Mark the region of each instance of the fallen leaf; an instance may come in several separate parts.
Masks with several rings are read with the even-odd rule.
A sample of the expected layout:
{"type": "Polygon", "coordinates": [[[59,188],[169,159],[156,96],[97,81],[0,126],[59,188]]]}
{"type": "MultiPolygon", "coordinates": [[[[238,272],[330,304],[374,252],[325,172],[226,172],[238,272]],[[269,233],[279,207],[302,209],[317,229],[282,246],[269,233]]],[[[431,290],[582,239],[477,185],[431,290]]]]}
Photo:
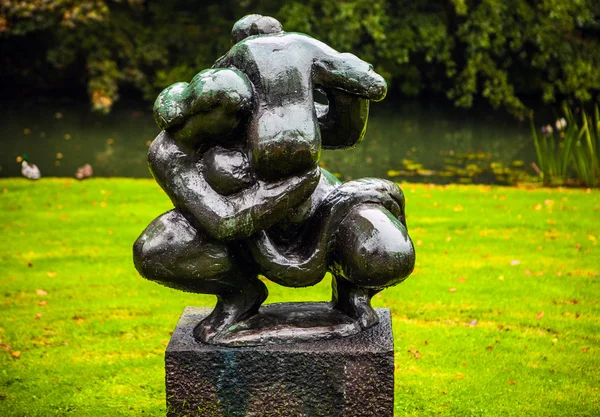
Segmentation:
{"type": "Polygon", "coordinates": [[[584,353],[587,353],[589,349],[589,347],[585,347],[581,349],[584,353]]]}
{"type": "Polygon", "coordinates": [[[457,289],[455,288],[451,288],[450,287],[449,292],[453,293],[457,291],[457,289]]]}
{"type": "Polygon", "coordinates": [[[47,303],[47,301],[43,300],[39,302],[38,305],[43,306],[45,306],[47,303]]]}
{"type": "Polygon", "coordinates": [[[7,345],[4,350],[7,352],[11,351],[12,349],[12,345],[7,345]]]}
{"type": "Polygon", "coordinates": [[[537,320],[539,320],[544,316],[544,312],[542,311],[538,312],[538,313],[536,317],[537,320]]]}
{"type": "Polygon", "coordinates": [[[47,295],[47,292],[41,289],[37,289],[39,290],[36,290],[37,295],[41,295],[42,296],[47,295]]]}
{"type": "Polygon", "coordinates": [[[51,271],[52,272],[49,272],[48,271],[47,276],[52,278],[57,276],[57,272],[51,271]]]}
{"type": "Polygon", "coordinates": [[[462,282],[461,283],[466,281],[466,278],[464,277],[459,277],[458,280],[458,282],[462,282]]]}
{"type": "Polygon", "coordinates": [[[472,320],[469,324],[470,327],[475,327],[478,323],[478,321],[476,320],[472,320]]]}
{"type": "Polygon", "coordinates": [[[33,264],[30,262],[28,262],[27,266],[29,267],[33,267],[33,264]]]}
{"type": "Polygon", "coordinates": [[[511,380],[508,380],[508,383],[511,385],[515,385],[515,381],[511,380]]]}
{"type": "Polygon", "coordinates": [[[15,358],[19,358],[21,356],[21,352],[19,351],[15,351],[11,353],[11,356],[15,358]]]}
{"type": "Polygon", "coordinates": [[[490,345],[486,347],[486,350],[493,350],[495,347],[492,345],[490,345]]]}
{"type": "Polygon", "coordinates": [[[40,319],[42,317],[42,313],[37,313],[35,317],[35,319],[40,319]]]}
{"type": "Polygon", "coordinates": [[[408,350],[407,352],[413,355],[415,359],[420,359],[421,357],[421,356],[419,352],[420,351],[414,350],[408,350]]]}
{"type": "Polygon", "coordinates": [[[521,264],[520,263],[520,261],[518,260],[513,260],[509,262],[511,263],[510,264],[514,266],[517,265],[521,264]]]}
{"type": "Polygon", "coordinates": [[[78,316],[74,316],[73,319],[74,320],[78,323],[80,324],[84,322],[86,320],[83,318],[78,316]]]}

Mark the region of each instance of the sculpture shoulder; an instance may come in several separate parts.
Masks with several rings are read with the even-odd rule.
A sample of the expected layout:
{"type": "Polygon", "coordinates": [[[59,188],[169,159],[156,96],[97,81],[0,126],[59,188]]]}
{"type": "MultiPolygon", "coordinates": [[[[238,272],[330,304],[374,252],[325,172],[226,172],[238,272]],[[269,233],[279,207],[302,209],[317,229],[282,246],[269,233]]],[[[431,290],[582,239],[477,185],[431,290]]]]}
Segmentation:
{"type": "Polygon", "coordinates": [[[242,40],[236,44],[222,57],[217,60],[213,66],[213,68],[227,67],[233,65],[239,64],[251,55],[264,54],[269,54],[289,50],[289,52],[297,53],[306,52],[311,49],[315,51],[322,51],[324,50],[336,52],[334,50],[323,43],[305,34],[292,32],[279,33],[279,34],[251,36],[242,40]]]}
{"type": "Polygon", "coordinates": [[[173,160],[174,158],[186,156],[186,153],[178,146],[173,137],[169,132],[163,130],[154,140],[150,146],[148,153],[148,162],[152,171],[161,170],[168,162],[173,160]]]}

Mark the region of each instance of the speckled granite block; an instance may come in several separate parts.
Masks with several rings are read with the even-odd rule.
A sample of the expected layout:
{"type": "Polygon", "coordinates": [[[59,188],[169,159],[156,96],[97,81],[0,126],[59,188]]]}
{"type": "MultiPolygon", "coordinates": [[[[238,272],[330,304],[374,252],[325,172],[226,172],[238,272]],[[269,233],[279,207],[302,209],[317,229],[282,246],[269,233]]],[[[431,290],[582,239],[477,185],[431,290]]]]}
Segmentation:
{"type": "Polygon", "coordinates": [[[168,345],[165,356],[168,416],[234,417],[263,416],[384,417],[393,417],[394,373],[394,355],[391,318],[389,309],[377,309],[381,324],[356,335],[340,339],[283,345],[237,348],[213,346],[196,342],[192,335],[193,327],[210,311],[204,308],[186,307],[168,345]]]}

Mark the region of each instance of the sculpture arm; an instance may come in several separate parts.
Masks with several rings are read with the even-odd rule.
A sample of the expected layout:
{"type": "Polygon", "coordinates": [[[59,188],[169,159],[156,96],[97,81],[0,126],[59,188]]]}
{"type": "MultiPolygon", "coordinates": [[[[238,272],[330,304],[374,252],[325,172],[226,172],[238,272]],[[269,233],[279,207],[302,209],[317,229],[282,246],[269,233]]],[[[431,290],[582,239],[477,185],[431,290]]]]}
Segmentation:
{"type": "Polygon", "coordinates": [[[370,64],[349,53],[340,53],[320,41],[313,40],[312,44],[315,49],[315,57],[313,63],[313,80],[316,87],[333,88],[345,91],[351,94],[373,101],[380,101],[384,99],[387,92],[387,85],[383,77],[375,72],[370,64]]]}
{"type": "Polygon", "coordinates": [[[294,207],[309,197],[317,185],[320,173],[319,169],[271,183],[259,181],[248,188],[229,196],[220,195],[207,183],[202,172],[202,166],[193,153],[187,152],[177,144],[170,133],[162,131],[152,144],[149,153],[149,166],[156,180],[169,196],[175,205],[189,213],[209,235],[219,240],[223,240],[250,236],[258,231],[268,228],[278,222],[294,207]]]}
{"type": "Polygon", "coordinates": [[[369,100],[335,89],[329,89],[324,91],[328,98],[329,106],[324,106],[316,103],[317,114],[322,140],[322,147],[325,149],[348,149],[354,147],[363,140],[366,130],[369,108],[369,100]]]}

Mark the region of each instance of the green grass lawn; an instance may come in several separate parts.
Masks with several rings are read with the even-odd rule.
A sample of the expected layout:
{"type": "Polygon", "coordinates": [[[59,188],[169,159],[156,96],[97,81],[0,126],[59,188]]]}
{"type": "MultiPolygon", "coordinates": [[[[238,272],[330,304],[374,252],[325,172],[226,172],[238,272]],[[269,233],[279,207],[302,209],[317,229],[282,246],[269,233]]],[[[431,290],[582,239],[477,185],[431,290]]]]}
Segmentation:
{"type": "MultiPolygon", "coordinates": [[[[599,416],[600,410],[600,191],[563,189],[526,189],[474,186],[434,186],[405,184],[409,229],[416,246],[418,260],[415,272],[406,282],[375,297],[374,305],[391,307],[393,315],[396,368],[395,410],[397,416],[462,415],[535,416],[599,416]]],[[[43,179],[35,183],[18,179],[0,179],[0,416],[75,415],[165,415],[163,352],[181,312],[186,305],[213,305],[213,297],[181,293],[141,279],[131,263],[132,242],[153,218],[170,208],[170,202],[152,180],[96,179],[80,182],[68,179],[43,179]]],[[[316,300],[327,300],[331,294],[327,277],[320,285],[307,289],[288,289],[270,283],[270,302],[316,300]]]]}

